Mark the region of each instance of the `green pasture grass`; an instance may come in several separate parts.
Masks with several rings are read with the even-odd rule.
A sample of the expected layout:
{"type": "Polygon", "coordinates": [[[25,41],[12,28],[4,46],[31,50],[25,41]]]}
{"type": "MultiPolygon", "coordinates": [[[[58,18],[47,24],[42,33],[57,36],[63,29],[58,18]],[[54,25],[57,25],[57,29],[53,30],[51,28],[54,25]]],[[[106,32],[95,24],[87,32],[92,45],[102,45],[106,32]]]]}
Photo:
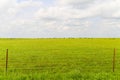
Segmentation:
{"type": "Polygon", "coordinates": [[[65,39],[60,38],[56,39],[0,39],[0,80],[49,80],[119,80],[120,78],[120,51],[120,39],[109,38],[101,38],[103,39],[95,38],[91,38],[85,39],[75,38],[65,39]],[[116,59],[115,72],[112,72],[112,68],[113,56],[114,48],[116,48],[116,59]],[[6,50],[7,48],[9,53],[8,64],[8,68],[7,75],[5,69],[6,50]]]}

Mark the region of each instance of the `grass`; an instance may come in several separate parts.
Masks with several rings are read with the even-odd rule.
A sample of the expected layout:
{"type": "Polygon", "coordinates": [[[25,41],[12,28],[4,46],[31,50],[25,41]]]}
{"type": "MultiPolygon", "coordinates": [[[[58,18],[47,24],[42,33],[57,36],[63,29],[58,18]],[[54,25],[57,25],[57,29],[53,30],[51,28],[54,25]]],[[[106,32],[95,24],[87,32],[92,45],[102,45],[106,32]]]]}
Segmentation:
{"type": "Polygon", "coordinates": [[[120,39],[112,39],[114,38],[108,39],[81,39],[77,38],[75,39],[0,39],[0,80],[48,80],[119,80],[120,78],[120,73],[119,75],[120,69],[120,54],[119,56],[120,50],[120,39]],[[8,72],[6,77],[5,68],[5,55],[7,47],[9,49],[9,53],[8,72]],[[113,74],[112,69],[112,61],[114,48],[116,48],[116,62],[115,71],[113,74]]]}

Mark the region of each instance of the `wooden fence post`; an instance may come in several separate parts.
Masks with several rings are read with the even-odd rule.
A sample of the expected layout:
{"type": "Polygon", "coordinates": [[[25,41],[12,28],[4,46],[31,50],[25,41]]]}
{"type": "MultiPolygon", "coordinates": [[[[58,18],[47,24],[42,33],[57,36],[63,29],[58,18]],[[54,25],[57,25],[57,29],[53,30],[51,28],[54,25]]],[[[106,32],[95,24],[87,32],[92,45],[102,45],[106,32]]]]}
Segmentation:
{"type": "Polygon", "coordinates": [[[114,48],[113,60],[113,72],[115,72],[115,61],[116,53],[116,49],[114,48]]]}
{"type": "Polygon", "coordinates": [[[6,49],[6,73],[7,75],[8,63],[8,49],[6,49]]]}

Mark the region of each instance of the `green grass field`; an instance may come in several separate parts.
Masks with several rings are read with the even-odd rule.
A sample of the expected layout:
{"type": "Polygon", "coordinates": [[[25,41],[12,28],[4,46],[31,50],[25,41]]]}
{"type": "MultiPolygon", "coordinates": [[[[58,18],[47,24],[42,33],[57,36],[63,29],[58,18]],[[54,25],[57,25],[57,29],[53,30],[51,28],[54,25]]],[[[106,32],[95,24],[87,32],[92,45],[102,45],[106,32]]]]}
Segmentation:
{"type": "Polygon", "coordinates": [[[75,38],[77,39],[0,39],[0,80],[120,80],[120,39],[79,39],[75,38]],[[8,71],[6,76],[5,67],[5,59],[6,51],[7,47],[9,50],[8,71]],[[112,72],[112,60],[113,56],[114,48],[116,48],[116,61],[115,72],[112,72]]]}

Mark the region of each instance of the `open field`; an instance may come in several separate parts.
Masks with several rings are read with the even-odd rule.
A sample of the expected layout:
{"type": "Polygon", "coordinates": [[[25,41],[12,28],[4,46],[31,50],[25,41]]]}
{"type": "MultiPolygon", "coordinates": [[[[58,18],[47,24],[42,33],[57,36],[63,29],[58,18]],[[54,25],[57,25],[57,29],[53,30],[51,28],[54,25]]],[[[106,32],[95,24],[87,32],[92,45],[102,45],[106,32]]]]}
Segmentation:
{"type": "Polygon", "coordinates": [[[48,80],[119,80],[120,78],[120,39],[0,39],[0,80],[48,80]],[[7,77],[5,74],[5,55],[7,47],[9,49],[9,53],[8,70],[7,77]],[[116,48],[116,62],[115,71],[113,74],[112,69],[112,60],[113,56],[114,48],[116,48]]]}

